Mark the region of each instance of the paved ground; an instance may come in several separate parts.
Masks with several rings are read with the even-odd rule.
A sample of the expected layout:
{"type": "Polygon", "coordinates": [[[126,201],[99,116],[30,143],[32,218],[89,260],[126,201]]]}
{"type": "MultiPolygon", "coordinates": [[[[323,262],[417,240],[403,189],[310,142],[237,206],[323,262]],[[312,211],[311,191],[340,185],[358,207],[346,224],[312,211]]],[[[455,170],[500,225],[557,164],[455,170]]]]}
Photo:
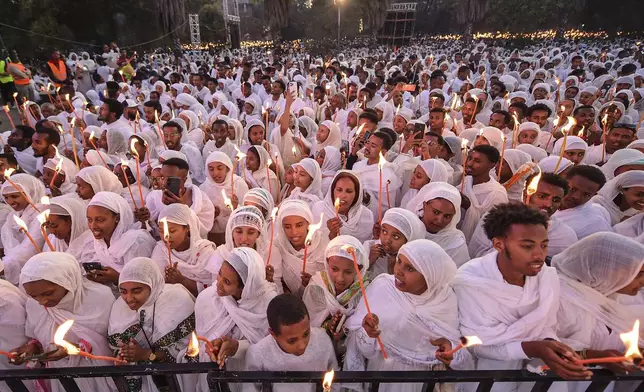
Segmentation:
{"type": "MultiPolygon", "coordinates": [[[[8,120],[4,110],[0,106],[0,133],[11,130],[11,125],[9,120],[8,120]]],[[[20,117],[17,110],[13,108],[10,110],[10,114],[16,126],[20,124],[20,117]]]]}

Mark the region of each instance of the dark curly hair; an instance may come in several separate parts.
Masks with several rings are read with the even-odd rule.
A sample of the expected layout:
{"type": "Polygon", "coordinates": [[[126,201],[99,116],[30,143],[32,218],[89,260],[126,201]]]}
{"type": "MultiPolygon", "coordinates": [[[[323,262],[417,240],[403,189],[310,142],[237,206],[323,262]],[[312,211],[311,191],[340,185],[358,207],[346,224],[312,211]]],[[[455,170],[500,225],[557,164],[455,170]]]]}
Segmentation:
{"type": "Polygon", "coordinates": [[[543,225],[547,230],[548,224],[548,218],[537,210],[529,207],[522,203],[505,203],[494,206],[488,213],[483,220],[483,227],[488,239],[492,240],[494,238],[502,237],[506,236],[511,226],[515,224],[526,225],[543,225]]]}

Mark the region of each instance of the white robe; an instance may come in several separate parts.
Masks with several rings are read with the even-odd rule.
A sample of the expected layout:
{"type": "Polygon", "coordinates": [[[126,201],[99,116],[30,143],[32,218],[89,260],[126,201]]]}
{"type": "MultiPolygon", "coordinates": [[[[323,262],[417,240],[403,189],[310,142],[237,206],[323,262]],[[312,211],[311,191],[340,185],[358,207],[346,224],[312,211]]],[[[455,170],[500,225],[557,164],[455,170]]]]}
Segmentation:
{"type": "MultiPolygon", "coordinates": [[[[471,203],[470,207],[467,209],[459,226],[468,241],[472,238],[477,224],[484,214],[497,204],[508,203],[507,193],[504,187],[491,177],[490,181],[481,184],[473,185],[473,179],[470,175],[465,178],[465,185],[463,194],[467,196],[471,203]]],[[[460,185],[456,188],[460,189],[460,185]]]]}
{"type": "Polygon", "coordinates": [[[609,232],[612,231],[609,215],[605,208],[598,204],[587,202],[586,204],[573,208],[556,211],[552,218],[556,218],[574,230],[579,240],[580,240],[592,234],[605,231],[609,232]]]}
{"type": "MultiPolygon", "coordinates": [[[[213,225],[215,209],[212,203],[205,193],[196,186],[185,186],[192,191],[192,203],[190,207],[196,214],[200,221],[199,229],[200,233],[203,238],[206,238],[213,225]]],[[[154,190],[149,193],[146,199],[146,205],[150,212],[152,220],[157,220],[161,211],[165,206],[162,201],[162,190],[154,190]]]]}

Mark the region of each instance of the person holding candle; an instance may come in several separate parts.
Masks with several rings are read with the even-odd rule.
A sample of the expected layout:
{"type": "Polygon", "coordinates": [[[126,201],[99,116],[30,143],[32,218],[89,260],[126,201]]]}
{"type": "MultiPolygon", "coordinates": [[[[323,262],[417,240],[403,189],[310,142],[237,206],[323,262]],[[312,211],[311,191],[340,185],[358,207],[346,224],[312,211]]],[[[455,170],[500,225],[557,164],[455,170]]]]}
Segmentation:
{"type": "Polygon", "coordinates": [[[332,182],[336,174],[342,167],[342,155],[339,149],[332,146],[328,146],[316,153],[315,159],[318,163],[321,169],[322,177],[321,192],[324,197],[329,191],[332,182]]]}
{"type": "Polygon", "coordinates": [[[127,201],[132,211],[140,209],[144,206],[144,202],[150,192],[148,188],[138,183],[135,175],[136,171],[136,164],[134,161],[121,161],[114,166],[113,173],[118,179],[121,185],[121,187],[118,193],[127,201]],[[139,188],[141,189],[141,193],[139,193],[139,188]],[[140,198],[142,193],[143,199],[140,198]],[[124,162],[126,165],[121,164],[124,162]]]}
{"type": "Polygon", "coordinates": [[[219,246],[211,258],[208,267],[214,276],[217,275],[223,263],[234,248],[245,247],[251,248],[258,252],[265,261],[266,267],[266,274],[267,280],[273,284],[278,294],[283,292],[282,275],[283,264],[281,254],[274,241],[276,233],[265,230],[266,225],[264,218],[258,208],[253,206],[241,206],[232,213],[226,227],[226,239],[225,243],[219,246]],[[269,239],[273,235],[273,242],[269,239]]]}
{"type": "Polygon", "coordinates": [[[307,203],[310,208],[322,199],[321,185],[322,181],[322,176],[320,167],[316,160],[309,158],[305,158],[295,164],[294,183],[295,188],[287,199],[297,200],[301,200],[307,203]]]}
{"type": "MultiPolygon", "coordinates": [[[[151,259],[143,257],[135,257],[124,267],[119,278],[119,286],[120,296],[111,307],[107,332],[109,345],[118,357],[132,364],[175,363],[177,359],[187,348],[191,332],[195,330],[195,299],[181,284],[166,284],[163,275],[151,259]]],[[[126,377],[129,389],[145,392],[157,392],[168,384],[150,376],[145,377],[126,377]]]]}
{"type": "Polygon", "coordinates": [[[47,161],[43,168],[43,174],[41,178],[46,188],[50,189],[50,193],[53,197],[62,195],[73,194],[76,189],[76,185],[75,178],[79,170],[78,169],[73,161],[63,156],[59,156],[47,161]],[[58,165],[62,159],[61,167],[58,165]]]}
{"type": "Polygon", "coordinates": [[[275,205],[275,203],[267,189],[261,188],[252,188],[244,196],[242,204],[245,206],[254,206],[260,210],[265,221],[266,232],[270,233],[272,227],[274,223],[273,217],[271,215],[275,205]]]}
{"type": "Polygon", "coordinates": [[[566,138],[566,144],[564,148],[563,144],[563,138],[561,138],[555,142],[552,152],[552,156],[557,156],[561,155],[561,150],[563,146],[564,149],[563,157],[569,159],[575,165],[579,165],[584,159],[588,145],[585,140],[577,136],[574,136],[575,132],[573,130],[566,138]]]}
{"type": "MultiPolygon", "coordinates": [[[[294,182],[295,170],[295,164],[292,165],[285,168],[284,178],[284,182],[281,189],[280,194],[279,200],[283,200],[287,199],[295,188],[294,182]]],[[[254,189],[260,189],[259,187],[254,189]]]]}
{"type": "Polygon", "coordinates": [[[215,209],[215,218],[213,226],[209,233],[209,237],[219,244],[223,243],[226,225],[231,213],[231,209],[224,202],[223,191],[232,204],[233,208],[236,208],[249,190],[246,182],[239,176],[234,173],[234,165],[228,155],[221,151],[214,151],[206,158],[206,181],[198,187],[209,198],[215,209]]]}
{"type": "MultiPolygon", "coordinates": [[[[556,330],[556,314],[559,307],[559,282],[555,269],[545,265],[548,249],[547,217],[539,211],[525,205],[508,203],[495,206],[489,213],[484,225],[485,232],[493,244],[494,250],[483,257],[472,259],[458,270],[452,284],[457,297],[460,322],[460,333],[464,336],[477,336],[484,344],[468,348],[476,358],[475,370],[508,369],[521,369],[529,362],[543,361],[558,375],[568,379],[584,380],[593,374],[583,366],[575,363],[579,358],[573,349],[558,341],[556,330]]],[[[504,383],[494,388],[500,391],[514,391],[524,385],[515,383],[504,383]]]]}
{"type": "MultiPolygon", "coordinates": [[[[87,224],[86,211],[87,207],[84,201],[69,197],[62,196],[51,198],[49,208],[50,212],[46,222],[46,228],[54,248],[53,252],[65,252],[74,256],[79,263],[87,262],[94,259],[94,249],[92,245],[93,238],[92,233],[89,229],[87,224]]],[[[49,251],[49,247],[44,247],[42,251],[49,251]]]]}
{"type": "MultiPolygon", "coordinates": [[[[407,206],[408,202],[418,194],[419,190],[429,183],[432,182],[448,182],[452,179],[448,173],[448,169],[443,160],[435,159],[427,159],[419,162],[414,169],[409,184],[409,190],[405,193],[399,205],[403,207],[407,206]]],[[[415,162],[409,162],[410,165],[415,162]]]]}
{"type": "Polygon", "coordinates": [[[192,180],[197,184],[203,183],[205,179],[204,166],[203,160],[199,149],[192,143],[187,140],[187,133],[182,125],[179,121],[172,120],[165,123],[162,127],[164,140],[168,150],[180,152],[185,155],[189,164],[189,170],[192,180]]]}
{"type": "Polygon", "coordinates": [[[102,151],[107,153],[107,154],[113,162],[120,162],[121,159],[126,159],[129,148],[128,143],[127,145],[128,138],[124,132],[118,129],[107,129],[102,131],[99,138],[98,137],[97,145],[102,151]]]}
{"type": "Polygon", "coordinates": [[[507,148],[504,153],[503,162],[495,167],[498,180],[505,188],[508,196],[508,201],[523,201],[523,194],[525,187],[527,177],[532,174],[536,164],[532,162],[531,156],[527,153],[518,149],[513,149],[507,148]]]}
{"type": "Polygon", "coordinates": [[[611,225],[615,225],[634,215],[640,211],[644,210],[644,171],[630,171],[621,174],[606,183],[591,201],[605,208],[609,212],[611,225]]]}
{"type": "Polygon", "coordinates": [[[102,265],[102,270],[89,271],[87,278],[115,289],[118,284],[119,274],[125,264],[134,257],[150,257],[156,243],[152,237],[147,231],[134,228],[134,219],[132,211],[126,201],[120,195],[108,192],[97,192],[87,207],[87,220],[88,226],[94,237],[92,244],[95,254],[91,262],[96,262],[102,265]]]}
{"type": "MultiPolygon", "coordinates": [[[[195,305],[196,333],[212,342],[212,349],[201,347],[199,358],[200,363],[214,361],[215,365],[228,371],[238,371],[244,368],[244,357],[249,346],[258,342],[269,334],[269,327],[266,316],[266,310],[271,299],[276,296],[275,288],[266,279],[264,262],[259,254],[253,249],[241,247],[232,250],[222,265],[217,276],[217,283],[201,292],[195,305]]],[[[205,374],[200,374],[196,391],[201,392],[210,391],[205,374]]],[[[242,390],[242,384],[228,384],[233,392],[242,390]]]]}
{"type": "Polygon", "coordinates": [[[612,154],[621,149],[625,149],[632,142],[637,138],[637,131],[635,128],[635,124],[616,123],[607,130],[604,137],[605,141],[604,143],[596,146],[592,146],[587,149],[582,163],[591,165],[594,164],[602,164],[608,160],[612,154]]]}
{"type": "Polygon", "coordinates": [[[155,145],[155,140],[149,133],[141,132],[139,134],[133,135],[129,138],[129,143],[130,149],[129,153],[134,159],[137,154],[140,168],[141,183],[147,187],[150,187],[148,176],[149,167],[153,161],[158,161],[158,156],[156,150],[153,146],[155,145]],[[133,147],[135,149],[136,155],[132,150],[133,147]]]}
{"type": "Polygon", "coordinates": [[[31,146],[33,134],[36,132],[32,127],[18,124],[7,138],[7,142],[2,152],[6,154],[12,153],[22,169],[28,173],[34,175],[36,172],[37,159],[34,155],[34,151],[31,146]]]}
{"type": "Polygon", "coordinates": [[[184,110],[179,114],[179,118],[185,122],[186,126],[187,139],[184,140],[185,143],[192,142],[200,151],[204,146],[204,131],[200,128],[203,126],[201,120],[200,122],[199,116],[205,117],[204,113],[199,115],[191,110],[184,110]]]}
{"type": "Polygon", "coordinates": [[[279,193],[277,175],[269,167],[267,171],[268,161],[270,157],[267,151],[262,146],[254,145],[248,149],[245,161],[246,165],[246,172],[245,177],[249,185],[249,188],[263,188],[269,190],[274,201],[276,201],[279,193]]]}
{"type": "Polygon", "coordinates": [[[1,191],[4,202],[13,210],[8,214],[0,232],[4,255],[3,259],[4,265],[4,278],[10,282],[17,285],[21,268],[27,260],[38,252],[28,237],[15,222],[14,217],[22,219],[27,225],[28,232],[41,249],[44,244],[44,239],[40,227],[40,223],[36,218],[39,213],[45,209],[39,204],[40,200],[45,194],[45,188],[41,181],[29,174],[15,174],[2,184],[1,191]]]}
{"type": "Polygon", "coordinates": [[[325,198],[314,204],[312,210],[313,216],[318,216],[322,214],[323,231],[326,233],[329,239],[333,239],[340,235],[347,235],[352,236],[359,240],[361,243],[372,238],[374,220],[373,213],[362,202],[363,198],[363,194],[358,177],[352,171],[341,170],[334,176],[330,189],[325,198]],[[340,202],[336,207],[336,201],[340,202]]]}
{"type": "Polygon", "coordinates": [[[108,169],[101,165],[100,165],[83,168],[77,173],[75,181],[76,183],[76,193],[80,199],[87,201],[91,200],[96,193],[105,191],[121,194],[123,187],[117,176],[108,169]]]}
{"type": "MultiPolygon", "coordinates": [[[[614,233],[595,233],[585,238],[552,259],[552,266],[558,271],[561,293],[561,298],[557,318],[556,333],[562,341],[580,353],[583,359],[615,357],[623,357],[624,345],[618,335],[631,330],[638,315],[631,311],[628,305],[620,303],[618,298],[622,296],[636,296],[644,286],[644,260],[641,256],[644,252],[644,245],[614,233]]],[[[622,363],[608,363],[601,365],[619,373],[637,370],[635,366],[622,363]]],[[[644,345],[644,339],[640,337],[639,346],[644,345]]]]}
{"type": "Polygon", "coordinates": [[[150,257],[164,273],[166,283],[183,285],[195,297],[206,287],[212,284],[212,275],[206,268],[210,259],[215,252],[215,245],[208,240],[200,237],[198,220],[195,214],[188,206],[181,204],[172,204],[164,207],[159,216],[159,220],[164,219],[168,223],[169,241],[162,239],[158,241],[150,257]],[[168,243],[172,254],[168,255],[168,243]]]}
{"type": "Polygon", "coordinates": [[[310,243],[306,244],[306,239],[310,225],[319,223],[318,218],[314,218],[311,211],[306,203],[300,200],[284,200],[280,206],[275,224],[275,243],[283,259],[283,280],[285,285],[292,293],[301,296],[313,275],[324,268],[324,252],[329,241],[328,237],[323,231],[318,230],[313,233],[310,243]]]}
{"type": "MultiPolygon", "coordinates": [[[[440,355],[444,351],[448,351],[459,342],[459,321],[457,299],[449,283],[456,274],[456,266],[449,256],[436,244],[422,238],[401,246],[394,268],[394,275],[383,274],[374,279],[365,292],[373,313],[369,314],[363,297],[352,316],[347,320],[346,327],[349,331],[344,371],[395,371],[446,370],[446,365],[457,369],[467,363],[468,352],[462,349],[452,356],[440,355]],[[376,343],[376,337],[380,337],[391,360],[385,360],[376,343]]],[[[386,391],[422,391],[423,384],[381,384],[380,388],[386,391]]]]}
{"type": "MultiPolygon", "coordinates": [[[[61,368],[108,366],[109,362],[95,360],[78,355],[69,355],[64,348],[52,345],[56,331],[60,325],[69,320],[74,320],[71,330],[65,335],[65,340],[86,352],[91,354],[111,357],[113,353],[108,344],[107,335],[110,309],[114,300],[109,288],[83,278],[81,266],[71,254],[58,252],[47,252],[32,257],[25,265],[20,274],[20,285],[29,297],[26,302],[26,335],[31,339],[27,344],[11,350],[19,354],[15,364],[21,364],[20,355],[24,353],[28,356],[54,351],[39,360],[47,363],[48,367],[61,368]]],[[[101,392],[109,392],[115,390],[114,382],[109,378],[98,377],[96,378],[76,378],[75,381],[81,390],[101,392]]],[[[48,391],[61,392],[65,390],[58,380],[49,380],[48,391]]]]}

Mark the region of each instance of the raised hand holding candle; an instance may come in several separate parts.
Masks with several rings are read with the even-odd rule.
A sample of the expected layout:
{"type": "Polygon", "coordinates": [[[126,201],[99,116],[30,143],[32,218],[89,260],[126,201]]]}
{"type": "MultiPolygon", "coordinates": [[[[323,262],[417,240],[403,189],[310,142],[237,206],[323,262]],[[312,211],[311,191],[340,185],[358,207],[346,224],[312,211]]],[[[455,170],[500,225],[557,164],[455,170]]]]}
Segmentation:
{"type": "Polygon", "coordinates": [[[461,337],[460,342],[456,347],[449,351],[443,353],[446,354],[444,355],[450,356],[455,354],[459,349],[470,347],[474,345],[479,345],[483,343],[477,336],[464,336],[466,337],[461,337]]]}
{"type": "Polygon", "coordinates": [[[334,207],[336,212],[336,218],[339,219],[340,219],[339,215],[340,203],[340,198],[336,198],[334,203],[334,207]]]}
{"type": "Polygon", "coordinates": [[[320,218],[317,224],[309,224],[307,235],[305,239],[305,244],[304,251],[303,262],[302,273],[306,272],[306,266],[308,251],[308,246],[309,244],[312,240],[314,234],[322,225],[323,214],[320,214],[320,218]]]}
{"type": "Polygon", "coordinates": [[[116,363],[125,364],[128,362],[119,358],[104,356],[98,356],[82,351],[74,345],[64,340],[66,334],[72,326],[75,320],[67,320],[57,328],[54,337],[54,343],[59,346],[63,348],[69,356],[76,355],[85,357],[89,359],[98,360],[108,361],[116,363]]]}

